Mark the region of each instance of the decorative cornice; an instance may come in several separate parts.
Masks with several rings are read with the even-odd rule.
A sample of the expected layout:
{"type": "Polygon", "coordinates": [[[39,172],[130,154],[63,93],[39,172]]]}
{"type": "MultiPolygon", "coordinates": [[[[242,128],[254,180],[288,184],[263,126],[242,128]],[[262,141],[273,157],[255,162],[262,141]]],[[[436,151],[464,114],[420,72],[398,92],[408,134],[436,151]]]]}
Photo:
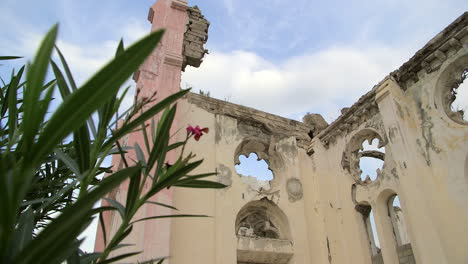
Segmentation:
{"type": "Polygon", "coordinates": [[[166,53],[164,57],[164,64],[166,64],[178,67],[182,67],[183,62],[183,58],[181,55],[173,53],[166,53]]]}
{"type": "Polygon", "coordinates": [[[397,70],[390,74],[399,84],[403,90],[406,90],[409,84],[419,82],[418,71],[424,70],[427,74],[438,70],[443,62],[447,59],[447,55],[453,50],[457,51],[463,47],[462,39],[468,34],[468,12],[466,12],[458,18],[433,38],[420,50],[397,70]]]}
{"type": "MultiPolygon", "coordinates": [[[[343,133],[347,133],[352,130],[356,128],[378,112],[378,107],[375,101],[375,93],[374,89],[364,95],[344,113],[326,128],[317,136],[326,148],[330,143],[334,142],[336,137],[343,133]]],[[[311,149],[312,145],[308,151],[313,154],[313,149],[311,149]]]]}
{"type": "Polygon", "coordinates": [[[178,10],[183,11],[185,11],[187,8],[187,1],[185,0],[172,0],[171,7],[178,10]]]}
{"type": "MultiPolygon", "coordinates": [[[[399,68],[386,77],[370,91],[363,96],[316,137],[323,143],[325,147],[328,147],[329,143],[333,142],[337,136],[350,131],[357,127],[367,119],[378,112],[377,100],[383,98],[384,94],[375,91],[388,80],[391,79],[397,82],[402,89],[406,90],[409,82],[419,82],[418,71],[425,70],[427,74],[438,70],[440,66],[447,58],[447,54],[453,50],[457,51],[467,44],[466,37],[468,34],[468,12],[465,12],[441,32],[431,40],[410,59],[399,68]]],[[[308,149],[309,155],[314,153],[313,146],[316,142],[315,137],[308,149]]]]}

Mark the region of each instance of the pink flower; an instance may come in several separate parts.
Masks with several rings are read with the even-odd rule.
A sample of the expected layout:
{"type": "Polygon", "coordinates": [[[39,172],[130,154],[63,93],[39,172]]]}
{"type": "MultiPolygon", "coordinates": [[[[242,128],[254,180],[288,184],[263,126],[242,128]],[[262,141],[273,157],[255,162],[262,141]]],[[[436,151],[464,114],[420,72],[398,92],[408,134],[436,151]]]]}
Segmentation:
{"type": "Polygon", "coordinates": [[[196,127],[192,127],[190,124],[187,128],[187,132],[189,136],[192,135],[194,135],[195,140],[198,141],[203,134],[204,133],[208,133],[209,129],[206,127],[201,129],[198,125],[196,127]]]}

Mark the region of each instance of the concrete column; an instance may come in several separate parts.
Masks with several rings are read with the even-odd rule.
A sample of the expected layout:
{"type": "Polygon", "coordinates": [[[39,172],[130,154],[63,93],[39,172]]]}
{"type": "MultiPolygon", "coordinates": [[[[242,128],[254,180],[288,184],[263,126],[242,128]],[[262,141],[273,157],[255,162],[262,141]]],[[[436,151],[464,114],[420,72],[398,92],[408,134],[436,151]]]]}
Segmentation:
{"type": "Polygon", "coordinates": [[[384,193],[379,196],[376,202],[372,207],[374,212],[374,218],[379,239],[384,263],[399,263],[399,260],[397,252],[397,246],[395,238],[393,232],[393,228],[391,220],[388,214],[387,200],[390,194],[384,193]]]}
{"type": "MultiPolygon", "coordinates": [[[[438,228],[433,218],[438,213],[431,211],[431,204],[427,202],[431,199],[431,187],[426,178],[431,176],[433,172],[425,164],[423,160],[417,157],[414,150],[419,148],[416,144],[415,131],[416,116],[412,116],[407,112],[415,112],[413,102],[403,92],[400,86],[391,78],[387,78],[377,87],[376,98],[389,141],[386,147],[391,148],[392,153],[399,153],[395,157],[396,169],[399,185],[398,195],[407,225],[408,233],[417,263],[448,263],[441,243],[441,239],[437,232],[438,228]]],[[[387,204],[388,196],[376,210],[380,212],[376,216],[376,221],[380,222],[381,227],[383,235],[388,233],[387,229],[391,229],[391,222],[387,222],[386,217],[390,221],[388,214],[388,208],[387,204]]],[[[396,254],[395,243],[385,242],[389,244],[396,254]]],[[[383,247],[384,259],[386,263],[395,263],[387,261],[384,245],[383,247]]],[[[394,258],[393,253],[390,257],[387,253],[387,258],[394,258]]]]}

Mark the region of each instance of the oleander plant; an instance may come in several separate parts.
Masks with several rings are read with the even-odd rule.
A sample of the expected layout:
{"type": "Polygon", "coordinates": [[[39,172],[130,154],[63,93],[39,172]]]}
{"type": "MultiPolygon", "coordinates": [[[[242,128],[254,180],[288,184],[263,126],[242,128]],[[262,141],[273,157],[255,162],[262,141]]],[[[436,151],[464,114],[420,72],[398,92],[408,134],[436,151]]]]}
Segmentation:
{"type": "MultiPolygon", "coordinates": [[[[163,34],[163,30],[154,32],[127,48],[120,41],[115,57],[81,86],[77,86],[66,60],[55,44],[59,26],[54,26],[45,36],[32,62],[2,77],[0,84],[0,263],[71,263],[114,263],[142,252],[131,252],[119,255],[116,250],[130,245],[121,242],[132,232],[132,226],[138,221],[151,221],[166,217],[204,217],[200,215],[180,214],[154,216],[135,220],[135,213],[145,204],[176,209],[170,205],[153,202],[151,198],[165,188],[225,188],[222,184],[206,179],[216,173],[192,174],[203,161],[191,153],[184,153],[185,145],[193,136],[197,140],[207,129],[188,127],[185,141],[176,142],[171,138],[170,131],[174,118],[178,100],[189,91],[184,89],[157,102],[154,96],[137,102],[123,113],[118,113],[129,87],[122,89],[122,85],[126,82],[158,44],[163,34]],[[114,210],[121,219],[121,223],[112,237],[104,237],[105,249],[101,252],[83,252],[80,248],[82,241],[79,236],[95,218],[101,220],[101,227],[106,235],[102,213],[114,210]],[[128,181],[128,192],[124,203],[107,198],[106,206],[94,205],[124,181],[128,181]],[[122,138],[131,133],[143,133],[144,145],[121,146],[122,138]],[[119,155],[125,165],[119,170],[106,164],[113,155],[119,155]],[[178,157],[174,163],[169,165],[165,156],[172,151],[176,152],[178,157]],[[132,151],[136,154],[137,160],[129,160],[125,154],[132,151]],[[53,76],[53,80],[46,81],[48,75],[53,76]],[[60,65],[52,59],[57,57],[60,65]],[[51,56],[55,49],[57,56],[51,56]]],[[[164,258],[158,258],[139,263],[163,263],[164,258]]],[[[0,56],[1,61],[22,59],[14,56],[0,56]]]]}

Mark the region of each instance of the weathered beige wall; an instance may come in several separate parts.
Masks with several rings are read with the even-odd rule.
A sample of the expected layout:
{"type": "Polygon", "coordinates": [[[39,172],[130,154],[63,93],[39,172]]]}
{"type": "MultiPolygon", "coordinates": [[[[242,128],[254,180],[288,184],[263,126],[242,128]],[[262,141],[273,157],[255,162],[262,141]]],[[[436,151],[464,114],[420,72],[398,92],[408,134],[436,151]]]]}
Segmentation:
{"type": "MultiPolygon", "coordinates": [[[[270,147],[264,157],[278,157],[269,162],[275,176],[271,191],[258,193],[249,189],[234,168],[236,152],[243,141],[254,139],[251,132],[258,128],[258,123],[244,122],[252,117],[248,113],[258,117],[253,118],[268,127],[286,121],[275,116],[253,110],[242,112],[243,107],[196,95],[181,104],[180,110],[185,119],[180,122],[182,128],[188,124],[210,127],[210,133],[197,142],[191,142],[188,149],[206,159],[202,171],[219,170],[218,180],[230,184],[225,190],[207,191],[175,189],[174,204],[185,212],[206,214],[214,217],[207,219],[180,219],[174,221],[172,232],[173,263],[201,262],[208,263],[235,263],[237,242],[235,223],[237,213],[248,202],[266,197],[278,205],[288,218],[294,253],[291,263],[372,263],[372,255],[363,215],[356,210],[356,205],[369,205],[373,210],[384,263],[405,263],[410,260],[396,249],[401,246],[396,241],[389,211],[389,199],[395,195],[399,197],[409,240],[417,263],[466,263],[468,259],[468,179],[466,170],[468,125],[450,119],[441,104],[441,86],[456,67],[467,67],[468,57],[467,36],[453,31],[443,34],[456,36],[457,43],[450,39],[436,38],[421,52],[425,56],[416,56],[407,63],[419,64],[430,63],[432,69],[413,66],[403,67],[383,80],[332,124],[313,139],[308,148],[296,143],[299,131],[307,132],[306,127],[301,127],[289,136],[273,131],[268,139],[259,135],[270,147]],[[385,147],[385,164],[376,181],[362,182],[353,170],[351,150],[357,139],[370,133],[376,133],[385,147]],[[302,198],[292,202],[288,199],[287,182],[292,177],[301,181],[304,192],[302,198]],[[415,78],[403,78],[416,68],[415,78]]],[[[459,25],[457,31],[464,32],[459,25]]]]}
{"type": "MultiPolygon", "coordinates": [[[[322,263],[338,264],[353,263],[413,263],[426,264],[467,264],[468,258],[468,122],[456,120],[446,110],[443,99],[452,83],[468,65],[468,14],[466,13],[431,41],[404,65],[384,79],[326,128],[314,126],[313,122],[306,124],[200,95],[190,94],[178,104],[176,136],[179,140],[185,140],[185,128],[189,125],[207,127],[211,130],[198,141],[190,140],[184,151],[193,153],[205,160],[196,172],[219,172],[211,178],[229,186],[225,189],[215,190],[176,188],[167,191],[167,195],[158,196],[161,202],[173,203],[183,214],[204,214],[210,218],[177,218],[138,225],[126,242],[137,243],[137,248],[146,250],[143,257],[161,256],[153,249],[164,248],[163,252],[170,252],[170,264],[196,263],[231,264],[237,263],[237,249],[241,248],[247,259],[253,252],[263,250],[262,260],[272,258],[272,263],[284,263],[293,252],[289,264],[322,263]],[[236,217],[247,203],[266,199],[281,210],[287,220],[282,227],[288,230],[280,240],[260,240],[236,236],[236,217]],[[275,177],[268,190],[257,190],[235,171],[236,156],[253,152],[267,161],[275,177]],[[375,181],[361,181],[358,168],[359,147],[363,140],[375,138],[385,147],[384,164],[375,181]],[[395,194],[399,197],[409,244],[402,245],[396,241],[388,202],[395,194]],[[381,253],[371,243],[363,214],[370,206],[374,214],[381,253]],[[164,242],[170,237],[170,251],[164,242]],[[165,239],[149,239],[161,235],[165,239]],[[314,132],[313,139],[308,135],[310,131],[314,132]],[[279,251],[284,253],[280,256],[274,255],[279,251]]],[[[149,216],[167,211],[154,212],[145,207],[140,216],[149,216]]],[[[125,185],[114,193],[120,202],[126,189],[125,185]]],[[[114,227],[108,232],[112,233],[118,223],[118,217],[109,218],[114,227]]]]}
{"type": "MultiPolygon", "coordinates": [[[[218,169],[220,181],[230,183],[226,189],[216,190],[175,189],[174,196],[175,206],[185,213],[207,214],[214,217],[197,219],[175,219],[172,226],[172,240],[171,244],[173,255],[170,263],[236,263],[237,240],[235,225],[237,214],[246,203],[266,197],[277,205],[287,217],[292,240],[294,244],[294,254],[290,263],[311,263],[310,249],[309,236],[305,213],[304,198],[293,202],[289,200],[286,188],[286,181],[291,178],[303,179],[306,175],[302,173],[301,158],[308,158],[304,149],[298,150],[294,137],[284,138],[272,144],[283,163],[269,166],[280,166],[273,170],[275,177],[271,190],[264,192],[258,192],[251,189],[248,184],[244,183],[236,172],[234,162],[237,147],[250,136],[241,133],[238,128],[238,120],[227,116],[210,113],[194,104],[185,102],[180,105],[179,110],[186,119],[180,121],[181,128],[191,125],[198,125],[209,128],[210,132],[202,137],[199,141],[191,141],[185,151],[196,153],[205,160],[198,172],[214,171],[218,169]]],[[[186,136],[181,132],[181,139],[186,136]]],[[[319,231],[315,226],[314,230],[319,231]]]]}

